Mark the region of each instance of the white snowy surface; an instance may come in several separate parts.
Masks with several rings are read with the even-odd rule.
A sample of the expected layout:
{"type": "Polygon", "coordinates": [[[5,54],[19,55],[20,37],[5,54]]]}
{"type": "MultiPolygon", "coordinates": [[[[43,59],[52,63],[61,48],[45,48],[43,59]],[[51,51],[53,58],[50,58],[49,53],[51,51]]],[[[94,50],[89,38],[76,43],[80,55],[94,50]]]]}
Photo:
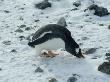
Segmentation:
{"type": "MultiPolygon", "coordinates": [[[[100,17],[93,15],[91,11],[83,12],[91,3],[91,0],[80,0],[82,4],[79,8],[79,10],[73,11],[70,10],[76,8],[71,4],[76,0],[59,0],[61,1],[53,0],[48,0],[52,3],[52,7],[44,10],[42,10],[34,8],[34,4],[39,2],[42,0],[0,0],[0,68],[2,69],[0,72],[0,82],[48,82],[49,77],[50,78],[55,78],[60,82],[67,82],[67,79],[73,75],[71,74],[75,74],[79,75],[77,82],[110,82],[110,76],[102,73],[97,70],[97,68],[104,60],[104,56],[106,52],[110,52],[110,29],[108,29],[108,25],[110,24],[110,15],[102,17],[100,17]],[[35,50],[27,45],[28,41],[28,40],[23,39],[25,40],[20,41],[19,36],[23,36],[27,37],[31,34],[35,32],[38,28],[47,24],[56,23],[59,19],[59,18],[64,16],[66,19],[67,23],[68,27],[67,27],[71,32],[73,37],[76,41],[78,44],[82,44],[81,47],[82,49],[89,48],[97,48],[97,50],[94,54],[86,55],[85,54],[85,59],[80,59],[75,57],[71,55],[66,52],[60,51],[61,54],[54,58],[42,58],[38,56],[35,54],[35,50]],[[31,27],[31,30],[27,31],[26,32],[25,28],[20,28],[25,32],[21,33],[15,32],[19,27],[17,27],[23,24],[27,25],[25,26],[27,27],[31,27]],[[44,71],[43,73],[34,73],[37,68],[37,67],[41,67],[44,71]],[[5,45],[4,46],[3,41],[11,41],[11,45],[5,45]],[[90,39],[84,40],[82,40],[82,37],[86,37],[90,39]],[[4,10],[10,11],[10,13],[5,13],[4,10]],[[91,59],[95,56],[99,57],[96,59],[91,59]],[[14,48],[17,52],[11,52],[14,48]],[[33,21],[40,19],[39,20],[41,21],[35,22],[33,21]],[[99,26],[99,24],[104,24],[104,26],[99,26]],[[24,10],[20,9],[24,7],[24,10]],[[89,14],[89,16],[85,15],[89,14]],[[83,28],[80,27],[83,26],[83,28]],[[24,20],[19,20],[22,19],[24,20]]],[[[110,11],[110,1],[108,0],[95,0],[95,3],[106,8],[110,11]]]]}

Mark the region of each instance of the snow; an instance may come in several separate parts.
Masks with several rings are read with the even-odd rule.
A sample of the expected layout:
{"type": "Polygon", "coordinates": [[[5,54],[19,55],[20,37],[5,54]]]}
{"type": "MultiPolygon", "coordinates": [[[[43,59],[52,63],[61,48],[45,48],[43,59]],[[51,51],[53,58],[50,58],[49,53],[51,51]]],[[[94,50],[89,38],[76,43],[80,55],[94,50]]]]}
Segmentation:
{"type": "MultiPolygon", "coordinates": [[[[42,0],[1,0],[0,3],[0,68],[2,69],[0,72],[0,82],[48,82],[48,79],[52,77],[57,79],[60,82],[67,82],[67,79],[73,75],[71,74],[75,74],[79,75],[77,82],[110,82],[110,76],[102,73],[97,70],[97,68],[104,60],[105,62],[104,57],[105,53],[110,52],[110,29],[109,31],[108,26],[110,23],[110,15],[102,17],[99,17],[92,14],[92,11],[82,12],[91,4],[91,0],[79,0],[83,4],[75,11],[70,11],[75,8],[72,4],[74,0],[59,0],[61,1],[53,0],[48,0],[52,3],[52,7],[44,10],[41,10],[34,8],[34,4],[39,2],[42,0]],[[23,36],[27,37],[41,27],[47,24],[52,24],[57,23],[58,20],[64,16],[67,22],[68,27],[67,27],[71,32],[72,36],[76,41],[79,44],[83,44],[79,46],[82,48],[80,49],[93,48],[97,48],[97,50],[94,54],[86,55],[85,53],[85,59],[81,59],[77,58],[70,54],[64,51],[59,51],[60,53],[61,54],[53,58],[45,58],[37,56],[34,49],[29,47],[27,44],[28,40],[23,39],[25,40],[20,41],[19,36],[23,36]],[[27,31],[23,28],[20,28],[25,32],[21,33],[15,32],[15,30],[19,28],[18,27],[23,24],[27,25],[26,26],[31,28],[31,30],[27,31]],[[37,68],[37,67],[41,67],[44,71],[43,73],[34,73],[37,68]],[[11,41],[11,45],[7,45],[3,44],[3,41],[11,41]],[[82,40],[81,38],[83,37],[87,37],[90,39],[86,40],[82,40]],[[5,13],[4,10],[8,10],[9,12],[10,13],[5,13]],[[11,52],[14,48],[17,52],[11,52]],[[95,59],[91,59],[96,56],[99,58],[95,59]],[[41,21],[35,22],[33,21],[40,19],[39,20],[41,21]],[[104,26],[99,26],[99,24],[104,24],[104,26]],[[24,7],[24,10],[20,9],[24,7]],[[85,15],[89,14],[89,16],[85,15]],[[83,26],[83,28],[80,27],[83,26]]],[[[95,3],[106,8],[110,11],[110,1],[108,0],[95,0],[95,3]]]]}

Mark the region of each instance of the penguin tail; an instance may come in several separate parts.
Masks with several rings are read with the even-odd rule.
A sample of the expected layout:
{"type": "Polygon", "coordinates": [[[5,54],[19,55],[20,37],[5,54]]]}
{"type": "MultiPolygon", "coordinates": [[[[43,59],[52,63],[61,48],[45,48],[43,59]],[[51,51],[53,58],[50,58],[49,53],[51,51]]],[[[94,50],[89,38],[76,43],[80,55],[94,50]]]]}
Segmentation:
{"type": "Polygon", "coordinates": [[[57,23],[57,24],[61,26],[66,27],[67,25],[66,21],[64,17],[61,17],[57,23]]]}

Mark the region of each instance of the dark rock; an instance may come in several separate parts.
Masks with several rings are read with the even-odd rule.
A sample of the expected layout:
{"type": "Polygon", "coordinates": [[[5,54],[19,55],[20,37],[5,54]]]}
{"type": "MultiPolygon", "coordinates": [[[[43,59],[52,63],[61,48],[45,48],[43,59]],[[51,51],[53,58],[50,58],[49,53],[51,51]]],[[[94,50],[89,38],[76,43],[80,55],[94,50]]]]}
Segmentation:
{"type": "Polygon", "coordinates": [[[21,25],[20,28],[22,28],[26,27],[26,25],[21,25]]]}
{"type": "Polygon", "coordinates": [[[85,53],[86,54],[91,54],[95,53],[97,48],[92,48],[88,49],[85,53]]]}
{"type": "Polygon", "coordinates": [[[82,37],[82,40],[88,40],[90,38],[86,37],[82,37]]]}
{"type": "Polygon", "coordinates": [[[27,30],[27,31],[32,29],[29,27],[28,27],[24,29],[27,30]]]}
{"type": "Polygon", "coordinates": [[[22,10],[24,10],[24,8],[19,8],[22,10]]]}
{"type": "Polygon", "coordinates": [[[34,21],[36,22],[41,21],[39,19],[37,20],[34,21]]]}
{"type": "Polygon", "coordinates": [[[16,52],[18,52],[14,49],[10,51],[14,53],[16,52]]]}
{"type": "Polygon", "coordinates": [[[110,57],[110,53],[105,53],[107,54],[105,55],[110,57]]]}
{"type": "Polygon", "coordinates": [[[49,81],[50,82],[59,82],[54,78],[50,78],[49,81]]]}
{"type": "Polygon", "coordinates": [[[104,72],[102,73],[110,74],[110,62],[104,62],[103,64],[99,65],[98,70],[99,71],[104,72]]]}
{"type": "Polygon", "coordinates": [[[2,43],[6,45],[11,45],[11,41],[3,41],[2,43]]]}
{"type": "Polygon", "coordinates": [[[110,62],[110,53],[106,53],[105,57],[106,55],[106,58],[104,58],[110,62]]]}
{"type": "Polygon", "coordinates": [[[69,82],[76,82],[77,80],[77,78],[73,76],[72,77],[68,77],[70,78],[66,81],[69,82]]]}
{"type": "Polygon", "coordinates": [[[20,17],[19,20],[23,21],[24,20],[23,17],[20,17]]]}
{"type": "Polygon", "coordinates": [[[99,24],[99,26],[104,26],[104,24],[99,24]]]}
{"type": "Polygon", "coordinates": [[[47,1],[49,0],[45,0],[37,4],[35,4],[35,7],[39,9],[43,9],[42,10],[47,8],[50,7],[51,7],[51,3],[49,2],[47,1]]]}
{"type": "Polygon", "coordinates": [[[39,72],[42,73],[43,72],[43,68],[42,70],[39,66],[35,71],[35,73],[39,72]]]}
{"type": "Polygon", "coordinates": [[[86,9],[93,10],[95,11],[94,15],[100,16],[100,17],[108,15],[109,13],[107,9],[108,8],[100,7],[97,5],[93,4],[91,5],[86,9]]]}
{"type": "Polygon", "coordinates": [[[73,3],[74,6],[79,7],[81,4],[81,2],[79,1],[77,1],[73,3]]]}
{"type": "Polygon", "coordinates": [[[90,59],[97,59],[97,57],[93,57],[90,59]]]}
{"type": "Polygon", "coordinates": [[[10,11],[6,10],[3,11],[6,13],[10,13],[10,11]]]}
{"type": "Polygon", "coordinates": [[[73,8],[75,9],[71,9],[71,11],[74,11],[79,9],[77,8],[73,8]]]}
{"type": "Polygon", "coordinates": [[[26,38],[23,36],[19,36],[20,40],[22,40],[26,38]]]}
{"type": "Polygon", "coordinates": [[[107,57],[106,60],[108,60],[110,63],[110,57],[107,57]]]}
{"type": "Polygon", "coordinates": [[[0,68],[0,71],[2,71],[2,68],[0,68]]]}
{"type": "Polygon", "coordinates": [[[20,29],[18,29],[14,32],[17,32],[22,33],[23,31],[23,30],[19,28],[20,29]]]}
{"type": "Polygon", "coordinates": [[[110,29],[110,25],[109,24],[108,29],[110,29]]]}

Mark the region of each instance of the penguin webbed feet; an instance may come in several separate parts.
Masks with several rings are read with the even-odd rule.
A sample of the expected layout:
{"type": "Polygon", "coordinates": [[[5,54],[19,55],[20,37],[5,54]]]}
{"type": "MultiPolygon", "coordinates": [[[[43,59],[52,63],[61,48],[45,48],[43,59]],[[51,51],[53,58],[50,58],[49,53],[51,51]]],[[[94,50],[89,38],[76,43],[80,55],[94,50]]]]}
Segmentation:
{"type": "Polygon", "coordinates": [[[75,54],[76,57],[81,58],[85,58],[82,54],[81,49],[79,47],[79,52],[75,54]]]}

